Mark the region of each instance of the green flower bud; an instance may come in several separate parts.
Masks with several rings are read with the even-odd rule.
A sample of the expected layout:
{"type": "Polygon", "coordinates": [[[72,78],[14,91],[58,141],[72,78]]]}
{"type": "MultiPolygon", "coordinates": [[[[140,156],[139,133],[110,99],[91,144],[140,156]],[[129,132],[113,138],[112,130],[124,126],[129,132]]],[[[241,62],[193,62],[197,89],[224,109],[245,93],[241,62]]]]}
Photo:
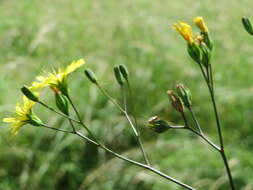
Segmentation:
{"type": "Polygon", "coordinates": [[[31,91],[28,87],[24,86],[21,88],[22,93],[29,99],[35,102],[38,102],[39,100],[38,95],[34,92],[31,91]]]}
{"type": "Polygon", "coordinates": [[[55,93],[55,102],[58,109],[63,113],[67,115],[69,115],[69,110],[68,101],[67,99],[63,94],[59,93],[55,93]]]}
{"type": "Polygon", "coordinates": [[[93,71],[89,69],[85,69],[84,72],[86,76],[92,83],[97,84],[97,80],[96,76],[93,71]]]}
{"type": "Polygon", "coordinates": [[[180,84],[176,85],[176,90],[177,94],[182,100],[185,106],[189,108],[192,104],[192,98],[191,93],[189,89],[185,87],[184,86],[183,84],[180,84]]]}
{"type": "Polygon", "coordinates": [[[250,20],[246,17],[242,17],[242,23],[245,29],[249,34],[253,35],[253,30],[250,20]]]}
{"type": "Polygon", "coordinates": [[[31,113],[32,114],[30,114],[26,116],[30,119],[28,120],[30,121],[26,122],[34,126],[41,126],[43,123],[38,116],[35,115],[31,113]]]}
{"type": "Polygon", "coordinates": [[[213,48],[213,43],[210,37],[210,34],[207,32],[201,32],[201,34],[202,34],[204,39],[203,40],[204,42],[210,50],[210,52],[213,48]]]}
{"type": "Polygon", "coordinates": [[[188,43],[187,49],[189,54],[194,61],[198,63],[201,63],[202,57],[202,52],[199,46],[195,43],[188,43]]]}
{"type": "Polygon", "coordinates": [[[68,94],[68,86],[67,79],[65,76],[61,82],[56,85],[55,84],[55,89],[53,84],[52,87],[51,87],[53,91],[58,93],[62,93],[62,94],[67,96],[68,94]]]}
{"type": "Polygon", "coordinates": [[[202,60],[201,62],[204,67],[208,68],[209,66],[211,56],[211,52],[207,45],[203,43],[200,45],[200,47],[202,51],[202,60]]]}
{"type": "Polygon", "coordinates": [[[170,128],[171,128],[171,127],[167,121],[161,120],[158,116],[155,116],[151,117],[148,121],[148,125],[146,126],[155,132],[160,133],[162,133],[166,131],[170,128]]]}
{"type": "Polygon", "coordinates": [[[127,80],[128,78],[129,73],[128,70],[125,65],[121,64],[120,66],[119,64],[119,69],[123,77],[127,80]]]}
{"type": "Polygon", "coordinates": [[[118,66],[115,66],[114,69],[114,74],[116,79],[119,84],[119,85],[123,85],[123,80],[121,75],[120,70],[118,66]]]}
{"type": "Polygon", "coordinates": [[[167,94],[169,97],[171,101],[172,106],[176,109],[175,110],[181,113],[185,112],[184,111],[184,105],[182,100],[178,95],[173,92],[175,91],[169,90],[168,89],[167,94]]]}

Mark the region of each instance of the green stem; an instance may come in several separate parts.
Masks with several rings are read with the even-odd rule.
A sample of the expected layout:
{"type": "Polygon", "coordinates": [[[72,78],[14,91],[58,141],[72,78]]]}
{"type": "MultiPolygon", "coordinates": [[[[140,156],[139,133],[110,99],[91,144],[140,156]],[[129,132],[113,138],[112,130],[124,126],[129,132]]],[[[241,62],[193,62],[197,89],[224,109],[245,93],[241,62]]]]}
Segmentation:
{"type": "Polygon", "coordinates": [[[40,126],[45,127],[49,129],[58,131],[62,132],[76,135],[85,140],[95,145],[118,158],[122,160],[132,164],[148,170],[168,180],[177,184],[186,189],[191,190],[196,190],[196,189],[174,178],[165,174],[162,172],[148,165],[140,163],[134,160],[128,158],[124,156],[119,154],[108,148],[102,144],[98,142],[94,141],[81,133],[77,131],[73,132],[74,131],[69,131],[63,130],[56,128],[50,127],[45,124],[44,124],[40,126]]]}
{"type": "Polygon", "coordinates": [[[126,119],[130,125],[138,142],[139,146],[143,156],[144,160],[147,165],[150,165],[150,163],[145,151],[144,150],[144,149],[140,135],[133,123],[127,111],[126,95],[125,94],[123,87],[121,87],[123,99],[124,104],[124,108],[122,108],[120,104],[113,98],[101,87],[99,83],[96,83],[96,85],[98,88],[102,93],[102,94],[110,100],[124,115],[126,119]]]}
{"type": "Polygon", "coordinates": [[[200,66],[202,73],[203,76],[205,80],[211,97],[211,101],[213,106],[215,117],[218,134],[219,138],[220,146],[219,154],[220,153],[223,159],[224,164],[226,169],[226,172],[228,176],[231,189],[231,190],[235,190],[235,188],[231,172],[227,159],[224,148],[223,138],[222,133],[219,116],[216,104],[214,93],[213,77],[212,72],[212,68],[210,64],[210,77],[211,78],[207,79],[205,73],[204,74],[203,69],[200,64],[200,66]]]}
{"type": "Polygon", "coordinates": [[[188,108],[195,123],[201,135],[202,133],[203,135],[203,132],[197,119],[195,114],[192,109],[191,106],[188,108]]]}
{"type": "Polygon", "coordinates": [[[192,132],[201,138],[205,141],[211,146],[215,149],[220,152],[220,150],[221,150],[219,146],[218,146],[209,139],[202,133],[200,133],[189,127],[187,120],[184,113],[181,113],[182,116],[185,124],[185,127],[180,127],[182,126],[178,127],[172,127],[173,130],[173,128],[176,129],[186,129],[192,132]]]}
{"type": "Polygon", "coordinates": [[[120,106],[118,102],[116,102],[114,98],[113,98],[101,87],[99,83],[96,83],[96,85],[100,91],[101,91],[103,95],[109,99],[120,111],[124,112],[124,109],[120,106]]]}
{"type": "Polygon", "coordinates": [[[71,105],[74,110],[74,112],[75,112],[78,119],[79,120],[78,123],[81,124],[91,137],[92,139],[99,143],[99,142],[93,134],[89,129],[82,121],[82,119],[78,111],[69,95],[67,94],[66,96],[71,105]]]}
{"type": "Polygon", "coordinates": [[[59,112],[53,108],[40,101],[36,102],[42,105],[42,106],[57,114],[62,116],[63,117],[71,120],[77,123],[81,123],[79,121],[74,119],[67,115],[62,113],[63,112],[59,112]]]}
{"type": "Polygon", "coordinates": [[[41,127],[49,128],[50,129],[62,132],[66,133],[70,133],[72,134],[75,132],[66,130],[63,129],[55,128],[49,126],[45,124],[40,124],[41,127]]]}

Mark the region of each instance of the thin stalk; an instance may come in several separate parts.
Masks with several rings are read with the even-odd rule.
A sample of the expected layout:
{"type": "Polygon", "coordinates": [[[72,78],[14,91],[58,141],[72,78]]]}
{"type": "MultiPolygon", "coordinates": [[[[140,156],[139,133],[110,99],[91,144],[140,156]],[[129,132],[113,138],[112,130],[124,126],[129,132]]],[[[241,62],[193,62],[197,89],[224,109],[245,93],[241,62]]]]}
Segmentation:
{"type": "Polygon", "coordinates": [[[100,91],[101,91],[103,95],[109,99],[120,111],[124,112],[124,110],[119,104],[116,100],[115,102],[115,99],[110,96],[100,85],[99,83],[96,83],[96,85],[100,91]]]}
{"type": "Polygon", "coordinates": [[[93,134],[89,129],[82,121],[82,119],[78,111],[69,95],[66,95],[67,98],[71,105],[74,110],[74,112],[75,112],[78,119],[79,120],[78,123],[81,124],[88,133],[93,139],[94,140],[99,143],[99,142],[93,134]]]}
{"type": "Polygon", "coordinates": [[[219,154],[220,153],[223,159],[224,164],[226,169],[226,172],[228,176],[231,189],[231,190],[235,190],[235,188],[231,172],[227,159],[224,148],[223,138],[221,128],[219,116],[216,104],[214,93],[213,77],[212,72],[212,68],[210,64],[210,79],[207,79],[205,73],[203,72],[203,68],[200,66],[202,73],[208,87],[209,92],[211,97],[211,101],[213,106],[215,117],[218,134],[219,138],[220,146],[219,154]]]}
{"type": "Polygon", "coordinates": [[[125,99],[123,100],[125,104],[125,108],[122,108],[120,104],[113,98],[101,87],[99,83],[96,84],[96,85],[98,88],[102,93],[102,94],[110,100],[124,115],[131,127],[134,133],[135,137],[136,137],[142,153],[143,155],[143,156],[145,163],[149,165],[150,163],[144,150],[144,149],[140,136],[129,115],[128,114],[126,107],[127,109],[127,107],[125,95],[125,93],[123,97],[125,99]]]}
{"type": "Polygon", "coordinates": [[[212,66],[210,63],[209,65],[210,79],[212,90],[214,94],[214,88],[213,81],[213,77],[212,66]]]}
{"type": "Polygon", "coordinates": [[[174,178],[165,174],[162,172],[148,165],[140,163],[134,160],[128,158],[124,156],[119,154],[108,148],[102,144],[98,142],[94,141],[76,130],[75,132],[71,131],[62,130],[55,128],[47,126],[49,125],[43,124],[40,126],[50,129],[62,132],[76,135],[89,142],[95,145],[118,158],[122,160],[132,164],[148,170],[168,180],[177,184],[186,189],[191,190],[196,190],[196,189],[174,178]]]}
{"type": "Polygon", "coordinates": [[[94,144],[108,152],[121,159],[130,163],[148,170],[159,175],[164,178],[169,180],[187,189],[192,190],[196,190],[196,189],[176,179],[169,176],[154,168],[147,164],[143,164],[136,161],[130,159],[113,151],[105,146],[97,140],[97,139],[89,129],[82,121],[79,113],[69,95],[67,95],[67,99],[68,99],[76,114],[79,120],[79,123],[86,129],[89,134],[94,140],[91,139],[83,135],[79,132],[78,131],[72,132],[72,133],[77,135],[82,138],[94,144]]]}
{"type": "Polygon", "coordinates": [[[45,124],[40,124],[40,127],[43,127],[57,131],[64,132],[65,133],[69,133],[73,134],[75,132],[66,130],[63,129],[55,128],[49,126],[45,124]]]}
{"type": "Polygon", "coordinates": [[[51,107],[40,101],[37,102],[42,105],[44,107],[57,114],[62,116],[63,117],[71,120],[77,123],[81,123],[79,121],[74,119],[67,115],[62,113],[63,112],[60,112],[51,107]]]}
{"type": "Polygon", "coordinates": [[[68,119],[69,122],[72,128],[73,132],[77,131],[76,130],[73,123],[71,119],[68,119]]]}
{"type": "Polygon", "coordinates": [[[215,149],[218,151],[220,151],[221,150],[219,146],[218,146],[209,139],[203,134],[201,134],[189,127],[185,128],[189,130],[200,137],[204,140],[215,149]]]}
{"type": "Polygon", "coordinates": [[[195,123],[201,135],[202,133],[203,135],[203,132],[199,123],[197,119],[195,114],[192,109],[191,106],[188,108],[195,123]]]}
{"type": "MultiPolygon", "coordinates": [[[[214,143],[203,134],[200,133],[189,127],[187,120],[184,113],[181,113],[183,119],[185,124],[185,127],[178,127],[174,129],[186,129],[192,132],[201,138],[205,141],[211,146],[215,149],[220,152],[221,148],[214,143]]],[[[173,126],[172,130],[174,128],[173,126]]]]}
{"type": "MultiPolygon", "coordinates": [[[[124,88],[124,86],[121,87],[123,99],[124,105],[124,113],[126,117],[134,132],[135,136],[137,140],[141,151],[145,162],[148,165],[150,165],[150,162],[146,153],[144,149],[143,143],[142,142],[141,137],[135,126],[133,124],[128,114],[126,95],[124,88]]],[[[136,120],[135,121],[136,123],[136,120]]]]}
{"type": "Polygon", "coordinates": [[[224,162],[225,166],[228,176],[231,188],[231,190],[235,190],[235,188],[232,175],[230,169],[227,159],[226,155],[224,150],[223,150],[221,151],[220,151],[222,158],[224,162]]]}

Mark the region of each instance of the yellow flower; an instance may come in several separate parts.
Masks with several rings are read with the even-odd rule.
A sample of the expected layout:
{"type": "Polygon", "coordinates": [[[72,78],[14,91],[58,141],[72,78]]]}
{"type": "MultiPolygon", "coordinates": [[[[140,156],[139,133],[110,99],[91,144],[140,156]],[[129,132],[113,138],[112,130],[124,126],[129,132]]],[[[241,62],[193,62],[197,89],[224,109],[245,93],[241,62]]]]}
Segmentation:
{"type": "Polygon", "coordinates": [[[195,17],[197,18],[193,18],[195,19],[193,20],[196,25],[201,31],[202,32],[207,33],[208,31],[208,29],[204,21],[203,17],[195,17]]]}
{"type": "Polygon", "coordinates": [[[4,117],[3,122],[12,123],[11,126],[11,133],[14,135],[16,135],[21,127],[26,124],[31,122],[31,118],[32,112],[31,110],[33,106],[36,103],[23,96],[23,105],[20,105],[18,102],[16,105],[15,113],[15,117],[5,118],[4,117]]]}
{"type": "Polygon", "coordinates": [[[58,91],[62,91],[66,90],[66,80],[68,75],[80,67],[85,64],[85,61],[82,59],[78,59],[80,60],[74,61],[64,69],[58,69],[57,73],[55,70],[53,73],[48,73],[48,75],[46,76],[39,76],[35,79],[37,79],[37,81],[32,83],[31,89],[36,91],[47,86],[51,87],[53,90],[58,91]]]}
{"type": "Polygon", "coordinates": [[[178,23],[173,25],[173,28],[180,33],[182,37],[190,44],[192,44],[194,41],[192,35],[192,30],[191,26],[184,22],[180,22],[178,23]]]}

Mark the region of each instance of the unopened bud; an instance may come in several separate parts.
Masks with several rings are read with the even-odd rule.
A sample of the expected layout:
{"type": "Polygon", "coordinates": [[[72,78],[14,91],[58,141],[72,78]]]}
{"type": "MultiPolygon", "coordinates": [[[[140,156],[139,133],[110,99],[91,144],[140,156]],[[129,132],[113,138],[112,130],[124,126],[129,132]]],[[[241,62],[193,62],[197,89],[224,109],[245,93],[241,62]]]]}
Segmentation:
{"type": "Polygon", "coordinates": [[[68,101],[65,96],[60,93],[55,93],[55,102],[58,109],[63,113],[67,115],[69,115],[69,112],[68,101]]]}
{"type": "Polygon", "coordinates": [[[205,44],[206,44],[210,51],[213,49],[213,43],[209,33],[202,33],[204,39],[203,40],[205,44]]]}
{"type": "Polygon", "coordinates": [[[119,64],[119,69],[123,77],[127,80],[128,78],[129,73],[127,67],[125,65],[121,64],[120,66],[119,64]]]}
{"type": "Polygon", "coordinates": [[[38,95],[34,92],[31,91],[28,87],[24,86],[21,88],[22,93],[29,99],[35,102],[38,102],[39,100],[38,95]]]}
{"type": "Polygon", "coordinates": [[[119,84],[119,85],[123,85],[123,81],[122,76],[120,72],[120,70],[118,66],[115,66],[114,69],[114,74],[116,79],[119,84]]]}
{"type": "Polygon", "coordinates": [[[86,76],[92,83],[97,84],[97,80],[96,76],[93,71],[89,69],[85,69],[84,72],[86,76]]]}
{"type": "Polygon", "coordinates": [[[26,116],[30,119],[29,120],[28,123],[34,126],[39,126],[43,124],[43,123],[38,116],[37,116],[32,113],[26,116]]]}
{"type": "Polygon", "coordinates": [[[201,60],[202,65],[206,67],[207,69],[209,66],[211,55],[211,54],[210,50],[205,43],[202,43],[200,47],[201,47],[202,53],[202,62],[201,60]]]}
{"type": "Polygon", "coordinates": [[[242,19],[242,23],[245,29],[249,34],[253,35],[253,29],[250,21],[247,17],[243,17],[242,19]]]}
{"type": "Polygon", "coordinates": [[[182,100],[185,106],[189,108],[192,104],[192,98],[191,93],[189,89],[185,87],[184,86],[183,84],[180,84],[176,85],[176,88],[177,94],[182,100]]]}
{"type": "Polygon", "coordinates": [[[183,102],[180,97],[176,94],[173,92],[175,91],[169,90],[168,89],[167,93],[171,101],[172,106],[179,112],[182,113],[184,112],[184,106],[183,102]]]}
{"type": "Polygon", "coordinates": [[[192,44],[188,44],[187,49],[189,54],[194,61],[198,63],[201,63],[202,56],[202,52],[199,46],[195,43],[190,43],[192,44]]]}
{"type": "Polygon", "coordinates": [[[166,121],[165,120],[161,120],[158,116],[154,116],[152,117],[148,120],[148,124],[147,127],[154,131],[158,133],[162,133],[169,129],[170,127],[169,123],[166,121]]]}

